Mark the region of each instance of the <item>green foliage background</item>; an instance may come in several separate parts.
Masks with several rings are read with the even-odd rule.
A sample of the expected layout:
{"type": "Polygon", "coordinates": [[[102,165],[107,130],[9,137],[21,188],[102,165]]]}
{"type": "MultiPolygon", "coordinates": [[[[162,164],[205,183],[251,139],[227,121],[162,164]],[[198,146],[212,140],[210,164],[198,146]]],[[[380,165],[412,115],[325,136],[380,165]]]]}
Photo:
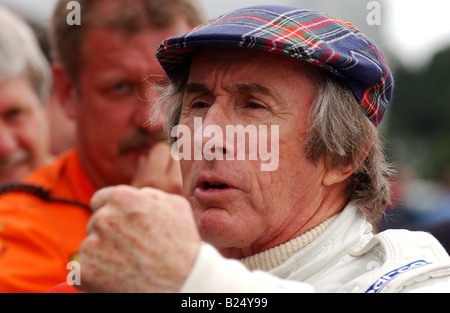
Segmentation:
{"type": "Polygon", "coordinates": [[[450,47],[434,56],[430,64],[418,71],[412,71],[400,66],[394,71],[395,87],[393,99],[387,114],[383,134],[387,140],[387,153],[390,160],[402,166],[406,166],[414,170],[419,178],[442,181],[450,169],[450,47]]]}

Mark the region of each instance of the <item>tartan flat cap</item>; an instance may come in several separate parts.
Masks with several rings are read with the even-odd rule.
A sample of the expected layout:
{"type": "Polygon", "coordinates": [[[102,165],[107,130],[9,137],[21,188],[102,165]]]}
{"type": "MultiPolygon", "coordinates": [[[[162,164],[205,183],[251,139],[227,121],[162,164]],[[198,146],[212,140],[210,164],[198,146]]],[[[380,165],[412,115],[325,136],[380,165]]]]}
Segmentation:
{"type": "Polygon", "coordinates": [[[369,38],[364,35],[352,24],[316,11],[284,6],[255,6],[237,10],[219,17],[197,27],[187,33],[168,38],[158,47],[157,58],[170,79],[174,79],[181,73],[188,70],[194,53],[203,46],[234,46],[255,49],[290,56],[310,63],[326,70],[347,82],[363,111],[376,127],[380,124],[391,99],[393,88],[393,77],[382,53],[369,38]]]}

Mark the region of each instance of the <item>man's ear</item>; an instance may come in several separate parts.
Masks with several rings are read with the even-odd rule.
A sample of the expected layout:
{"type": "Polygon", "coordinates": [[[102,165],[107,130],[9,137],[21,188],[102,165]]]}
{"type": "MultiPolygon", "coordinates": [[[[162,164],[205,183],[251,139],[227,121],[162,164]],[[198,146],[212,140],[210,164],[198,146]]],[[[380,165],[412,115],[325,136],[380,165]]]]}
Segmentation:
{"type": "Polygon", "coordinates": [[[327,166],[326,158],[323,156],[326,170],[321,183],[325,186],[329,186],[333,184],[342,182],[355,172],[355,170],[359,169],[367,159],[371,151],[373,142],[376,133],[372,131],[370,139],[366,141],[364,150],[361,150],[359,156],[354,157],[353,162],[349,161],[343,168],[327,166]]]}
{"type": "Polygon", "coordinates": [[[341,168],[335,167],[330,167],[326,170],[322,180],[322,185],[327,186],[331,186],[331,185],[345,181],[348,177],[354,173],[354,168],[350,161],[347,165],[340,169],[341,168]]]}
{"type": "Polygon", "coordinates": [[[78,97],[75,84],[61,63],[56,62],[56,63],[52,65],[53,78],[54,82],[54,91],[58,100],[64,109],[66,115],[70,118],[76,118],[76,108],[78,97]]]}

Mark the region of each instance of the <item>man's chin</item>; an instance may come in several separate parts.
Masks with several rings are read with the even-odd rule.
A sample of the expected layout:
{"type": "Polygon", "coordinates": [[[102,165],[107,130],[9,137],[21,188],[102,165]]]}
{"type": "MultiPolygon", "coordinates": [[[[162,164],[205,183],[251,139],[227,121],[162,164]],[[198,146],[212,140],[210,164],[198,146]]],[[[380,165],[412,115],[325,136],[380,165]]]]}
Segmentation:
{"type": "Polygon", "coordinates": [[[200,218],[198,225],[199,232],[203,240],[217,247],[233,245],[235,244],[236,238],[234,238],[233,233],[234,226],[231,217],[227,211],[221,208],[209,208],[203,212],[200,218]]]}

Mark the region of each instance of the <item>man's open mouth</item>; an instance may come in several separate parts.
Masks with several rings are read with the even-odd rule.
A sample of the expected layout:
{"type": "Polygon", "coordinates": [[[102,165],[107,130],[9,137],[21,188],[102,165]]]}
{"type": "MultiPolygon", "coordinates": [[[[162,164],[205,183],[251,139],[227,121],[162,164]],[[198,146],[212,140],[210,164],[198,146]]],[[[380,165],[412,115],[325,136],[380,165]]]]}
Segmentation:
{"type": "Polygon", "coordinates": [[[217,205],[218,203],[222,203],[222,201],[230,201],[236,194],[239,190],[235,185],[231,183],[232,179],[231,178],[227,180],[227,177],[223,177],[219,175],[214,175],[208,176],[203,174],[202,177],[198,177],[197,182],[195,185],[194,194],[197,199],[202,202],[209,205],[217,205]]]}
{"type": "Polygon", "coordinates": [[[225,189],[229,187],[227,184],[220,182],[208,182],[204,181],[199,184],[199,187],[204,190],[217,189],[225,189]]]}

